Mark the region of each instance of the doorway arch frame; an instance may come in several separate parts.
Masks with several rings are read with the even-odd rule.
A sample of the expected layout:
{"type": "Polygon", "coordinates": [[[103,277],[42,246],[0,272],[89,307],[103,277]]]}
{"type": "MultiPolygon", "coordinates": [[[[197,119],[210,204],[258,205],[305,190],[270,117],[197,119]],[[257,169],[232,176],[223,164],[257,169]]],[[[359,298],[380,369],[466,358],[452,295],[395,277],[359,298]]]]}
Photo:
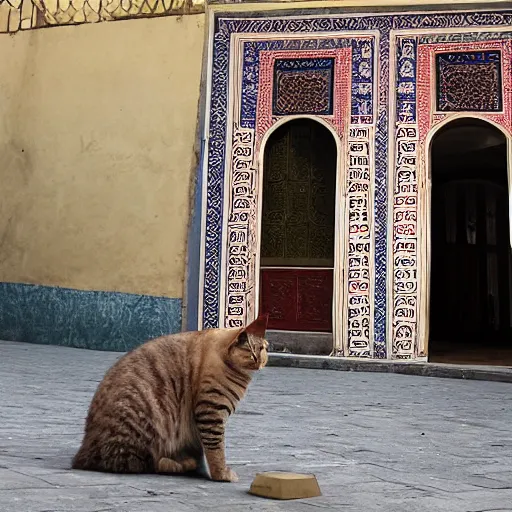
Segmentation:
{"type": "Polygon", "coordinates": [[[418,332],[417,353],[419,357],[429,357],[430,309],[432,245],[431,235],[432,193],[432,145],[438,132],[451,123],[459,119],[477,119],[490,125],[502,133],[505,138],[507,146],[507,174],[509,209],[509,242],[512,248],[512,133],[502,124],[492,119],[491,115],[463,112],[449,115],[429,130],[424,140],[420,144],[420,160],[422,164],[419,171],[419,187],[418,208],[421,221],[418,237],[420,250],[418,256],[419,285],[418,332]]]}
{"type": "Polygon", "coordinates": [[[346,241],[347,227],[346,188],[345,155],[347,136],[343,137],[330,122],[318,116],[305,114],[288,116],[281,118],[268,129],[257,143],[257,159],[259,172],[258,181],[259,194],[257,204],[257,234],[255,272],[256,277],[255,290],[255,312],[259,315],[260,293],[261,249],[261,235],[263,211],[263,184],[265,169],[264,160],[267,143],[274,132],[285,124],[295,120],[306,119],[318,123],[329,130],[336,144],[336,173],[334,257],[333,282],[333,294],[331,310],[332,317],[333,345],[331,355],[341,350],[345,356],[348,352],[348,340],[345,334],[346,316],[348,294],[346,292],[348,286],[346,268],[348,253],[348,247],[346,241]]]}

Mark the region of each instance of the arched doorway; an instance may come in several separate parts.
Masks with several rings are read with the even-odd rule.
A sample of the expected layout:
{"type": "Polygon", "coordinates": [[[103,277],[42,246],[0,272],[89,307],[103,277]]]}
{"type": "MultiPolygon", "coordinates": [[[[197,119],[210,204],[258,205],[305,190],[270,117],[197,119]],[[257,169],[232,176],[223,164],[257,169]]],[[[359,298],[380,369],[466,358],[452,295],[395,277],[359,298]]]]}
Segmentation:
{"type": "Polygon", "coordinates": [[[269,312],[269,340],[275,350],[286,350],[294,352],[323,354],[331,352],[333,323],[332,314],[335,230],[337,149],[336,142],[330,131],[321,124],[310,119],[297,119],[288,122],[276,129],[268,139],[264,155],[260,266],[260,311],[269,312]]]}
{"type": "Polygon", "coordinates": [[[457,363],[512,364],[511,257],[509,222],[507,140],[503,133],[493,125],[479,119],[461,118],[447,124],[436,135],[431,144],[431,259],[429,348],[430,360],[457,363]]]}

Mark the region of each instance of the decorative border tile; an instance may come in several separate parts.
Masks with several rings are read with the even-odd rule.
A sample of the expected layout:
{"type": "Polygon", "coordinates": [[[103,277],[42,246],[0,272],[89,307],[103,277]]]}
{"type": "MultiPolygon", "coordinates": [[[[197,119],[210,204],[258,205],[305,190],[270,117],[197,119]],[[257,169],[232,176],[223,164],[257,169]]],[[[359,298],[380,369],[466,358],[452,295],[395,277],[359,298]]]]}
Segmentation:
{"type": "Polygon", "coordinates": [[[373,39],[363,38],[352,39],[352,87],[351,110],[351,124],[357,125],[362,124],[373,124],[374,102],[374,63],[375,59],[374,54],[374,44],[373,39]]]}
{"type": "Polygon", "coordinates": [[[347,189],[346,190],[348,218],[348,244],[347,271],[348,275],[347,292],[347,338],[348,356],[371,357],[374,353],[372,328],[373,314],[372,296],[373,292],[371,272],[373,266],[371,260],[373,252],[373,233],[371,217],[372,193],[372,140],[370,127],[364,126],[350,126],[348,136],[347,189]]]}
{"type": "Polygon", "coordinates": [[[228,190],[230,191],[227,230],[227,255],[225,267],[225,311],[222,325],[228,327],[242,327],[255,304],[254,295],[256,275],[255,266],[255,258],[257,242],[257,205],[258,173],[255,164],[255,151],[254,130],[235,125],[233,130],[232,159],[232,166],[228,190]]]}
{"type": "Polygon", "coordinates": [[[397,83],[396,91],[397,113],[397,122],[404,124],[414,124],[416,121],[416,104],[417,44],[416,38],[406,37],[400,37],[396,39],[397,62],[397,83]]]}
{"type": "MultiPolygon", "coordinates": [[[[392,304],[393,308],[392,331],[392,357],[399,359],[409,359],[413,357],[417,338],[418,326],[418,266],[417,262],[418,250],[418,172],[417,168],[418,152],[418,130],[416,125],[404,124],[397,122],[395,147],[396,169],[394,175],[393,218],[393,259],[392,263],[393,275],[392,304]]],[[[402,115],[397,111],[397,117],[402,115]]]]}

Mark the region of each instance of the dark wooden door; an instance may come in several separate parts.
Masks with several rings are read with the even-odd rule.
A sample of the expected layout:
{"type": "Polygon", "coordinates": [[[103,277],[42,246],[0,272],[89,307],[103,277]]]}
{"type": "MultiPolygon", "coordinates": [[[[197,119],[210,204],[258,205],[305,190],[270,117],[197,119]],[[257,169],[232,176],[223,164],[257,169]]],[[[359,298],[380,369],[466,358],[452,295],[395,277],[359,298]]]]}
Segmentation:
{"type": "Polygon", "coordinates": [[[261,281],[260,310],[269,313],[269,328],[282,330],[332,332],[332,309],[333,287],[336,170],[337,153],[336,144],[330,132],[320,124],[310,120],[296,120],[285,124],[273,133],[267,144],[264,161],[261,261],[261,281]]]}

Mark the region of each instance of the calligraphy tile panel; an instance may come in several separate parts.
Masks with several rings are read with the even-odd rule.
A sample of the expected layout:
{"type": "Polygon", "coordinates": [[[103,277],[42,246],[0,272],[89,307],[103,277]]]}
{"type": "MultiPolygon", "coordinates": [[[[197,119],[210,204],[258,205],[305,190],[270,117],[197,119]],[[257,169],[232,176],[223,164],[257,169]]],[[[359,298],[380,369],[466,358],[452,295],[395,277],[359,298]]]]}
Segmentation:
{"type": "Polygon", "coordinates": [[[371,283],[371,232],[370,205],[372,200],[371,195],[371,152],[370,127],[355,127],[351,126],[349,130],[348,149],[347,195],[348,221],[348,308],[347,335],[349,356],[369,357],[373,354],[371,326],[372,294],[371,283]]]}

